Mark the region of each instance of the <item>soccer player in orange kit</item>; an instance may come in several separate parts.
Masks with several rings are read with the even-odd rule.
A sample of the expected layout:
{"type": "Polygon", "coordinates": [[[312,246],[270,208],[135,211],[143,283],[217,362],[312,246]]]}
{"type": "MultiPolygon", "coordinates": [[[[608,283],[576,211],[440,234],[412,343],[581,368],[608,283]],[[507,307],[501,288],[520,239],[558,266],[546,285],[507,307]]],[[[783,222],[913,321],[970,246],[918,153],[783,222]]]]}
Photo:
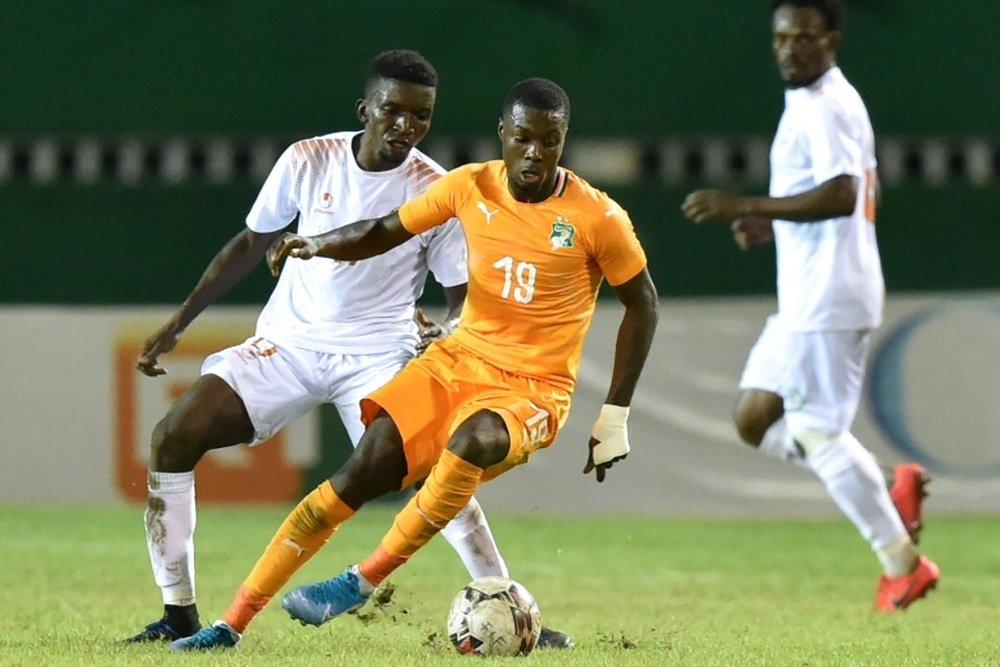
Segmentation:
{"type": "Polygon", "coordinates": [[[345,465],[300,502],[283,523],[219,622],[171,645],[173,651],[235,646],[250,622],[289,578],[367,501],[425,480],[370,556],[330,580],[300,587],[285,595],[282,605],[296,620],[315,625],[362,606],[378,585],[433,537],[467,503],[479,485],[528,460],[533,453],[551,444],[567,418],[585,335],[591,322],[601,282],[606,278],[626,310],[619,328],[609,391],[591,435],[585,473],[594,471],[598,482],[630,451],[626,423],[632,397],[651,344],[657,321],[657,294],[646,267],[646,258],[626,212],[610,198],[559,164],[569,126],[570,102],[564,90],[550,80],[534,78],[515,83],[505,98],[498,130],[504,159],[458,167],[431,185],[426,192],[382,218],[361,221],[315,237],[286,234],[270,249],[268,263],[275,274],[285,257],[360,260],[385,252],[423,231],[458,217],[466,234],[469,253],[469,289],[459,326],[361,402],[366,432],[345,465]]]}

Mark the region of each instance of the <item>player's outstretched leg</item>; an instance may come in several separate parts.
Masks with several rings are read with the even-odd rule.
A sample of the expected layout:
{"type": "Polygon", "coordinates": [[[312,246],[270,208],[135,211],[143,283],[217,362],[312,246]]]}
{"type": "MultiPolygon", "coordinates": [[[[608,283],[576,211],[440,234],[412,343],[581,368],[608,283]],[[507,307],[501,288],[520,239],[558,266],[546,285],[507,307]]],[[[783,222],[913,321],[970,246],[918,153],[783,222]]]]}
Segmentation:
{"type": "Polygon", "coordinates": [[[234,647],[241,640],[241,635],[223,621],[219,620],[209,627],[202,629],[190,637],[183,638],[172,642],[168,648],[172,651],[195,651],[215,649],[226,649],[234,647]]]}
{"type": "Polygon", "coordinates": [[[285,595],[282,600],[282,606],[294,620],[298,620],[301,624],[319,626],[337,616],[360,608],[369,598],[374,588],[359,575],[357,565],[352,565],[338,576],[322,582],[300,586],[285,595]]]}
{"type": "Polygon", "coordinates": [[[892,485],[890,489],[890,496],[906,529],[914,543],[918,543],[920,533],[922,529],[922,503],[927,494],[925,487],[930,482],[930,476],[924,467],[917,463],[906,463],[895,466],[892,485]]]}
{"type": "Polygon", "coordinates": [[[920,556],[916,566],[909,574],[897,577],[890,577],[886,575],[881,575],[878,581],[875,607],[876,611],[892,612],[904,609],[917,600],[925,596],[931,589],[935,588],[940,576],[939,568],[934,562],[925,556],[920,556]]]}
{"type": "Polygon", "coordinates": [[[195,600],[195,574],[194,537],[196,518],[195,477],[193,470],[206,451],[248,441],[253,438],[254,429],[240,396],[219,376],[208,374],[203,376],[184,392],[154,429],[151,440],[150,466],[147,479],[148,500],[144,515],[146,542],[155,581],[161,590],[164,603],[162,619],[148,625],[139,633],[129,638],[128,642],[172,641],[193,635],[202,629],[195,600]]]}

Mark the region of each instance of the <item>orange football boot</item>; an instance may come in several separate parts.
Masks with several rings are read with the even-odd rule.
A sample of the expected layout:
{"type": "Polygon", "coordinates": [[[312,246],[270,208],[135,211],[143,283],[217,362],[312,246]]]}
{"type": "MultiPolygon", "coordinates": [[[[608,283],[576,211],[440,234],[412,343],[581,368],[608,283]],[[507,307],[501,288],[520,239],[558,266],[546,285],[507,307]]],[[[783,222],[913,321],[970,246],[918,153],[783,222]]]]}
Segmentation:
{"type": "Polygon", "coordinates": [[[918,543],[920,532],[922,528],[922,503],[927,494],[924,487],[929,483],[930,478],[925,468],[917,463],[903,463],[894,467],[894,480],[890,490],[890,496],[906,529],[914,543],[918,543]]]}
{"type": "Polygon", "coordinates": [[[920,556],[916,566],[911,573],[898,577],[889,577],[883,574],[878,581],[875,603],[875,610],[885,612],[892,612],[904,609],[914,602],[927,594],[929,590],[935,588],[940,576],[940,571],[937,565],[925,556],[920,556]]]}

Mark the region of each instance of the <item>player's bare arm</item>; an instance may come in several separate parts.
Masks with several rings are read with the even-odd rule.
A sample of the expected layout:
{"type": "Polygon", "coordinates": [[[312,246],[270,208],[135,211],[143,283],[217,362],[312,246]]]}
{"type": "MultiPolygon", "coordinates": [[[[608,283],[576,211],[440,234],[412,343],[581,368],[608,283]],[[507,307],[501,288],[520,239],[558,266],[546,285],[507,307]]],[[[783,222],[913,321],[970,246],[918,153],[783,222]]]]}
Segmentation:
{"type": "Polygon", "coordinates": [[[287,257],[295,257],[301,259],[309,259],[316,256],[346,261],[361,260],[381,254],[403,243],[413,236],[402,224],[397,212],[393,212],[380,218],[359,221],[320,235],[309,237],[288,233],[283,235],[267,252],[267,262],[272,275],[279,276],[282,261],[287,257]]]}
{"type": "Polygon", "coordinates": [[[646,268],[637,275],[624,283],[613,288],[618,298],[625,307],[625,312],[618,331],[612,376],[609,390],[599,418],[593,430],[589,445],[588,461],[583,471],[586,475],[593,470],[598,482],[603,482],[607,470],[617,461],[624,459],[630,450],[626,425],[628,409],[654,337],[658,317],[656,289],[646,268]]]}
{"type": "Polygon", "coordinates": [[[680,207],[686,217],[697,223],[715,219],[727,221],[752,217],[803,222],[810,222],[850,215],[855,209],[860,178],[844,174],[830,179],[807,191],[789,197],[743,196],[726,190],[712,189],[697,190],[689,194],[680,207]]]}
{"type": "Polygon", "coordinates": [[[468,286],[466,282],[462,284],[444,288],[445,299],[448,310],[443,324],[450,334],[458,325],[468,291],[468,286]]]}
{"type": "Polygon", "coordinates": [[[418,354],[422,353],[433,342],[449,335],[458,325],[467,292],[467,284],[462,284],[444,288],[445,298],[448,311],[443,322],[438,322],[427,316],[421,308],[416,308],[415,317],[418,328],[419,339],[417,345],[418,354]]]}
{"type": "Polygon", "coordinates": [[[224,245],[209,264],[197,284],[171,318],[145,341],[135,367],[145,375],[153,377],[165,374],[167,370],[159,365],[158,357],[174,348],[184,330],[203,310],[214,303],[245,278],[264,256],[269,246],[282,232],[260,233],[245,228],[224,245]]]}

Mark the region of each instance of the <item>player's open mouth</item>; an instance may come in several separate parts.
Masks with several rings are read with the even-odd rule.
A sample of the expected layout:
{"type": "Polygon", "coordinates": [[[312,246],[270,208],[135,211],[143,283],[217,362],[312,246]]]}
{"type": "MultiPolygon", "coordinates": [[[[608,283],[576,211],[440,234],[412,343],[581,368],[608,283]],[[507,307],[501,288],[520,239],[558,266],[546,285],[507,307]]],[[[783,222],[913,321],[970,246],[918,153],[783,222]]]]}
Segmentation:
{"type": "Polygon", "coordinates": [[[409,141],[396,139],[392,139],[388,141],[390,147],[396,150],[408,150],[411,148],[411,144],[409,141]]]}
{"type": "Polygon", "coordinates": [[[530,183],[532,184],[537,183],[541,180],[541,176],[539,173],[532,171],[525,171],[527,170],[521,172],[521,179],[523,183],[530,183]]]}

